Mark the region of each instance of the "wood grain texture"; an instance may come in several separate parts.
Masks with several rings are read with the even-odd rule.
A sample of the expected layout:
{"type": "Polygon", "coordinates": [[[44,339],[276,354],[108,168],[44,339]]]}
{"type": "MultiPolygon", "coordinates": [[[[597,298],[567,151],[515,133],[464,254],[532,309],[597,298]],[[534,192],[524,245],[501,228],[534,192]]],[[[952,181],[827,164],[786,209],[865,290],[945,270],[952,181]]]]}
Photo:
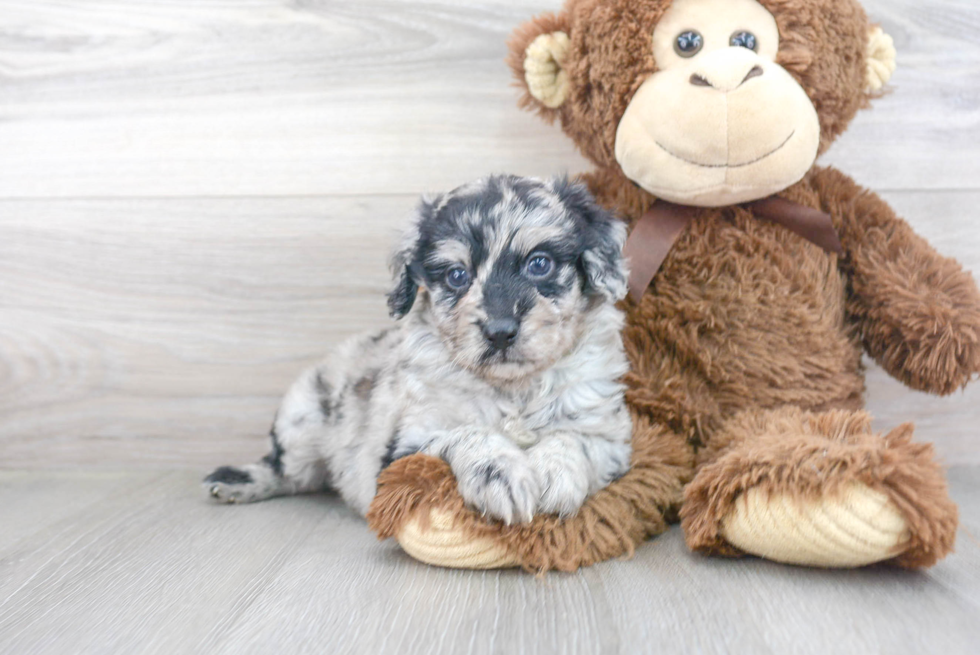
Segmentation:
{"type": "MultiPolygon", "coordinates": [[[[167,0],[159,2],[0,0],[0,197],[201,196],[413,193],[450,187],[494,170],[539,175],[588,167],[560,131],[515,108],[516,94],[503,61],[509,32],[536,13],[560,7],[560,0],[477,0],[472,2],[393,0],[316,0],[295,4],[280,0],[167,0]]],[[[865,0],[870,15],[894,35],[900,54],[893,92],[863,114],[825,159],[877,189],[975,189],[980,178],[980,130],[980,12],[974,0],[865,0]]]]}
{"type": "Polygon", "coordinates": [[[389,281],[385,262],[391,234],[415,204],[416,198],[385,197],[368,200],[358,199],[0,202],[0,292],[0,461],[5,465],[44,465],[42,451],[62,465],[135,465],[166,466],[213,461],[217,450],[260,448],[277,401],[291,379],[343,337],[388,322],[383,296],[389,281]]]}
{"type": "Polygon", "coordinates": [[[846,571],[800,569],[752,559],[733,561],[692,555],[676,529],[641,546],[633,560],[607,562],[573,574],[550,574],[539,578],[515,571],[478,572],[437,569],[411,560],[390,542],[378,543],[361,520],[330,495],[283,498],[247,506],[218,506],[208,501],[191,473],[105,475],[49,472],[0,472],[0,524],[21,526],[0,545],[0,653],[23,655],[131,653],[371,653],[379,655],[518,653],[618,654],[651,653],[941,653],[952,655],[974,653],[980,634],[980,544],[968,535],[980,533],[980,468],[958,467],[951,472],[952,492],[964,514],[957,552],[929,571],[912,573],[884,568],[846,571]],[[70,501],[72,476],[85,493],[103,498],[29,530],[23,514],[37,509],[37,488],[51,487],[47,499],[70,501]]]}
{"type": "MultiPolygon", "coordinates": [[[[0,201],[0,290],[0,467],[208,467],[218,463],[255,460],[266,451],[265,435],[281,394],[293,379],[343,337],[389,323],[383,297],[389,283],[385,260],[398,226],[414,208],[415,196],[345,196],[320,198],[48,200],[0,201]]],[[[941,456],[950,463],[980,463],[975,427],[980,421],[980,386],[944,399],[911,392],[873,367],[869,376],[868,404],[884,430],[911,419],[919,423],[918,439],[936,442],[941,456]]],[[[979,192],[892,192],[885,197],[941,251],[959,258],[969,270],[980,270],[979,192]]]]}

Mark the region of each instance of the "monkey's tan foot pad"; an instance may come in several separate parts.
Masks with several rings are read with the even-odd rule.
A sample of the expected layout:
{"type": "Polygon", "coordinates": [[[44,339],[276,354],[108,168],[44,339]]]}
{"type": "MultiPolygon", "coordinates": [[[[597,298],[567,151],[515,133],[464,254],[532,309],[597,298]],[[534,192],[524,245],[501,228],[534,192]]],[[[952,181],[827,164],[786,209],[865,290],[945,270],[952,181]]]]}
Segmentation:
{"type": "Polygon", "coordinates": [[[408,555],[427,564],[452,568],[485,569],[516,567],[522,564],[518,556],[507,550],[495,536],[500,533],[501,526],[488,523],[468,509],[457,492],[455,479],[448,464],[438,458],[416,454],[397,460],[380,474],[378,492],[367,514],[368,525],[381,539],[394,538],[408,555]]]}
{"type": "Polygon", "coordinates": [[[437,509],[432,509],[429,516],[428,527],[422,528],[419,518],[411,518],[403,524],[395,539],[407,554],[420,561],[432,565],[450,568],[473,569],[495,569],[519,567],[521,563],[518,557],[490,538],[469,535],[456,525],[452,515],[437,509]]]}
{"type": "Polygon", "coordinates": [[[788,494],[769,494],[757,487],[750,488],[736,499],[734,506],[722,520],[720,535],[730,543],[745,552],[782,563],[830,568],[847,568],[864,566],[897,557],[908,548],[911,535],[906,520],[887,496],[859,482],[853,482],[843,486],[840,493],[830,497],[814,499],[800,499],[788,494]]]}

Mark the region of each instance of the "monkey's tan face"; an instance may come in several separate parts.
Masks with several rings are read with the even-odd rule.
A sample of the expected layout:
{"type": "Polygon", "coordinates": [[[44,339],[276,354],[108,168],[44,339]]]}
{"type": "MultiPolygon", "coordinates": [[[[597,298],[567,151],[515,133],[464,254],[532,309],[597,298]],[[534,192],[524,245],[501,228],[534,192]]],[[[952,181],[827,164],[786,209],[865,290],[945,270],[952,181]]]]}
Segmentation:
{"type": "Polygon", "coordinates": [[[779,45],[779,33],[774,17],[755,0],[675,0],[657,25],[651,39],[658,71],[647,79],[632,98],[616,131],[615,156],[626,176],[651,193],[668,201],[699,206],[722,206],[756,200],[785,189],[801,179],[816,160],[821,132],[816,110],[802,87],[775,60],[779,45]]]}

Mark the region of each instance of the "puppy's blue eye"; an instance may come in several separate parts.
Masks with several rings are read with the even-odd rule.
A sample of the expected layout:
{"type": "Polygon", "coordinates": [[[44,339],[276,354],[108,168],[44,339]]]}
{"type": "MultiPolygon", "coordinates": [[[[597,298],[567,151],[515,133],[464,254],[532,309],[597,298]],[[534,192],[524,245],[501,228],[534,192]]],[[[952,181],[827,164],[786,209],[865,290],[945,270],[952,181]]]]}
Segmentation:
{"type": "Polygon", "coordinates": [[[553,261],[548,255],[542,254],[534,254],[528,259],[526,268],[528,276],[538,278],[546,276],[553,270],[553,261]]]}
{"type": "Polygon", "coordinates": [[[459,289],[465,287],[469,281],[469,275],[465,268],[459,267],[453,267],[447,271],[446,277],[446,281],[449,286],[455,289],[459,289]]]}

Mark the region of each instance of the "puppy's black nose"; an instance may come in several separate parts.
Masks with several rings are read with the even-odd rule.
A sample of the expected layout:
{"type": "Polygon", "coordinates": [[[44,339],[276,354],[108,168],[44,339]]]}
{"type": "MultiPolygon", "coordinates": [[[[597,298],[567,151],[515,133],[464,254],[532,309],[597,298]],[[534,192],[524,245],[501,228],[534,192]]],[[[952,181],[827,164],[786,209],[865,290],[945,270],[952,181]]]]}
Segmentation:
{"type": "Polygon", "coordinates": [[[493,319],[487,322],[483,327],[483,333],[488,342],[497,350],[502,350],[512,345],[519,331],[519,324],[514,318],[503,318],[501,319],[493,319]]]}

